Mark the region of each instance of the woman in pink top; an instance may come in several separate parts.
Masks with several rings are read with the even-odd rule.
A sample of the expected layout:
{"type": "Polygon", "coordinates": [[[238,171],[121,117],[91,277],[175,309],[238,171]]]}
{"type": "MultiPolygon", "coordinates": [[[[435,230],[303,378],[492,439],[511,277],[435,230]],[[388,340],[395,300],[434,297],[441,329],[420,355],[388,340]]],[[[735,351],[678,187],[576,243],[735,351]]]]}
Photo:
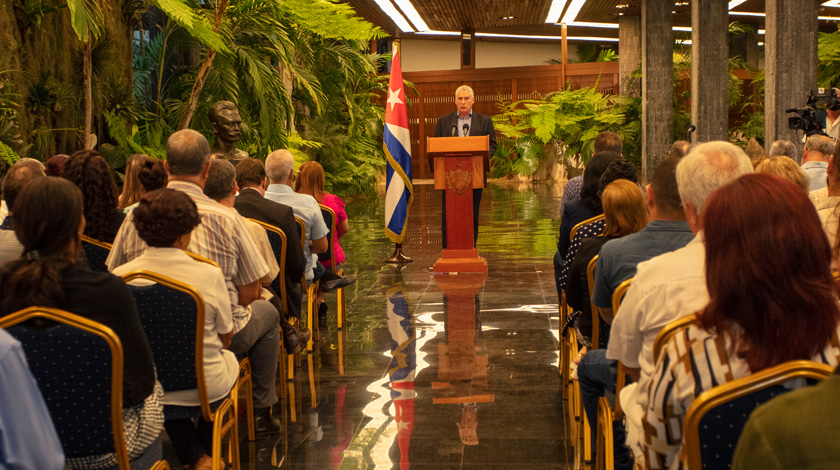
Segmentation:
{"type": "MultiPolygon", "coordinates": [[[[297,193],[308,194],[314,197],[318,203],[330,208],[335,212],[336,218],[336,236],[333,248],[336,262],[339,265],[344,262],[345,258],[344,252],[339,244],[339,239],[348,232],[349,228],[348,219],[345,209],[345,205],[341,198],[332,194],[324,192],[325,174],[322,165],[315,161],[308,161],[301,165],[295,184],[295,190],[297,193]]],[[[331,267],[331,260],[321,260],[322,266],[331,267]]]]}

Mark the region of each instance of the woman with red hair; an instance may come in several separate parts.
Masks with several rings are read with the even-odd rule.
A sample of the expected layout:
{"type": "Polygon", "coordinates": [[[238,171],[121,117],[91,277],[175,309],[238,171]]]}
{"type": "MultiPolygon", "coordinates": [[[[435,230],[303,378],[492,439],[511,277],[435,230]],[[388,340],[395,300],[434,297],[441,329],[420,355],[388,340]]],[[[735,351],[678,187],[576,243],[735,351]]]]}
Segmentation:
{"type": "Polygon", "coordinates": [[[704,214],[706,279],[710,302],[698,315],[699,323],[681,330],[666,344],[648,388],[648,405],[644,418],[645,441],[644,457],[646,468],[671,468],[681,451],[684,415],[696,397],[708,389],[790,360],[809,359],[836,367],[840,361],[838,289],[830,270],[831,250],[814,207],[802,190],[791,182],[770,174],[748,174],[717,190],[709,200],[704,214]]]}

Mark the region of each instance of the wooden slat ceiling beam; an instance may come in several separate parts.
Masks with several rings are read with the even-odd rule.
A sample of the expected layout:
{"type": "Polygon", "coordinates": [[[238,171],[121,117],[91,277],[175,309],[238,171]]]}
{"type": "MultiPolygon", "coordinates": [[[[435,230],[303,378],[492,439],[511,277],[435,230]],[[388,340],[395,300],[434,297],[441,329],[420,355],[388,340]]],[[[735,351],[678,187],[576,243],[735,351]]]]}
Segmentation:
{"type": "MultiPolygon", "coordinates": [[[[552,0],[410,0],[430,29],[441,31],[471,31],[504,34],[548,36],[561,36],[560,26],[544,23],[552,0]]],[[[587,0],[576,17],[576,22],[617,23],[620,14],[641,15],[641,0],[587,0]]],[[[352,6],[360,16],[377,25],[394,37],[412,37],[410,33],[402,33],[388,16],[379,9],[374,0],[342,0],[352,6]]],[[[691,26],[691,0],[672,0],[674,4],[674,26],[691,26]]],[[[617,37],[617,30],[600,28],[569,26],[568,36],[617,37]]],[[[732,12],[765,12],[765,0],[747,0],[732,12]]],[[[748,24],[756,29],[764,29],[764,17],[732,15],[730,20],[748,24]]],[[[820,7],[819,15],[840,17],[840,8],[820,7]]],[[[820,31],[836,31],[836,26],[831,21],[820,21],[820,31]]],[[[417,35],[426,38],[435,36],[417,35]]]]}

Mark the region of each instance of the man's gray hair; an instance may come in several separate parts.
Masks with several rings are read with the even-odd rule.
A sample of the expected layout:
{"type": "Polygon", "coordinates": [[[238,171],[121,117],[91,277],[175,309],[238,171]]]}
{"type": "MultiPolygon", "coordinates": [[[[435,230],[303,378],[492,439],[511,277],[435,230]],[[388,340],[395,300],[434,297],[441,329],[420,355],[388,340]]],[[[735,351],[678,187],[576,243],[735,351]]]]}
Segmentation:
{"type": "Polygon", "coordinates": [[[198,132],[190,129],[186,129],[175,132],[168,140],[166,146],[166,161],[168,165],[168,171],[170,175],[181,176],[195,176],[200,174],[203,167],[209,160],[210,152],[210,148],[208,142],[204,136],[198,132]]]}
{"type": "Polygon", "coordinates": [[[463,91],[468,91],[471,98],[475,98],[475,94],[473,89],[470,86],[466,85],[461,85],[456,89],[455,96],[457,97],[458,93],[462,92],[463,91]]]}
{"type": "Polygon", "coordinates": [[[823,135],[815,134],[807,138],[804,149],[808,151],[816,151],[821,153],[828,157],[834,153],[836,142],[829,137],[823,135]]]}
{"type": "Polygon", "coordinates": [[[271,181],[285,181],[294,167],[294,158],[291,152],[285,149],[278,149],[269,154],[267,158],[266,157],[265,168],[266,174],[271,181]]]}
{"type": "Polygon", "coordinates": [[[797,148],[792,142],[785,140],[778,140],[773,142],[767,155],[767,157],[786,156],[790,158],[795,161],[799,161],[797,148]]]}
{"type": "Polygon", "coordinates": [[[688,154],[682,158],[677,166],[676,173],[678,188],[683,205],[689,202],[695,207],[699,216],[702,216],[707,198],[719,188],[745,174],[752,173],[753,168],[749,158],[741,148],[728,142],[720,141],[714,141],[693,146],[688,154]]]}
{"type": "Polygon", "coordinates": [[[40,161],[30,158],[23,158],[16,162],[7,172],[3,180],[2,189],[3,196],[6,201],[7,207],[10,211],[14,210],[14,203],[19,192],[30,182],[35,179],[45,176],[45,170],[44,166],[40,161]]]}
{"type": "Polygon", "coordinates": [[[222,159],[213,159],[210,163],[210,168],[204,188],[204,194],[208,197],[214,200],[219,201],[229,196],[233,191],[235,179],[235,168],[229,161],[222,159]]]}

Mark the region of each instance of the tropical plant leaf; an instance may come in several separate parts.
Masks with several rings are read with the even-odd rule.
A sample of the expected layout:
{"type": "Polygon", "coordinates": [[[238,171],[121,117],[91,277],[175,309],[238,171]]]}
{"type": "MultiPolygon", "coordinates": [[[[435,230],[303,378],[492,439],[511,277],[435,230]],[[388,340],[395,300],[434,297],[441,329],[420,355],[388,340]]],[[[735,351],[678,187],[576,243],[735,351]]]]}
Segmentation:
{"type": "MultiPolygon", "coordinates": [[[[205,16],[200,14],[184,0],[149,0],[149,2],[155,5],[173,21],[183,28],[193,37],[209,48],[222,52],[229,52],[229,48],[213,30],[209,21],[205,16]]],[[[72,1],[81,1],[79,0],[69,0],[72,1]]]]}

